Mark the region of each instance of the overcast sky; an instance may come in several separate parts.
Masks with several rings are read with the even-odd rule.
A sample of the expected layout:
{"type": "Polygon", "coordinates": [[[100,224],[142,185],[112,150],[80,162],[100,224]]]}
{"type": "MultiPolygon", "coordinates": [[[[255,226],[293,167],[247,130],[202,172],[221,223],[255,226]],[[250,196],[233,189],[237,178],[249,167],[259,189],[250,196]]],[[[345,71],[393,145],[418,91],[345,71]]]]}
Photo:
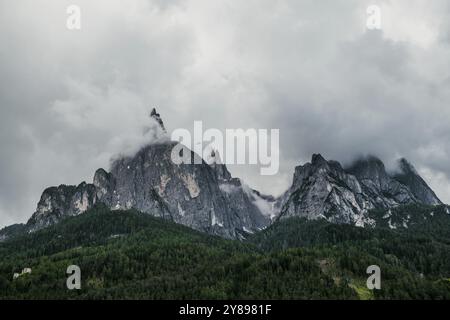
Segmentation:
{"type": "Polygon", "coordinates": [[[33,212],[43,190],[48,186],[91,181],[97,167],[108,168],[110,158],[121,151],[131,150],[142,143],[142,128],[147,124],[146,114],[156,105],[169,131],[179,128],[192,129],[194,120],[202,120],[206,128],[280,128],[281,164],[280,175],[261,177],[257,167],[232,167],[232,173],[244,179],[249,185],[266,193],[279,194],[289,186],[295,166],[308,161],[313,153],[320,152],[327,158],[347,163],[358,155],[370,153],[377,155],[390,166],[396,158],[405,157],[411,161],[444,202],[450,202],[450,45],[449,0],[403,0],[388,1],[334,0],[327,1],[219,0],[132,0],[126,1],[0,0],[0,226],[26,221],[33,212]],[[372,3],[381,7],[381,31],[369,31],[366,27],[366,9],[372,3]],[[71,3],[81,7],[81,30],[70,31],[66,27],[66,9],[71,3]]]}

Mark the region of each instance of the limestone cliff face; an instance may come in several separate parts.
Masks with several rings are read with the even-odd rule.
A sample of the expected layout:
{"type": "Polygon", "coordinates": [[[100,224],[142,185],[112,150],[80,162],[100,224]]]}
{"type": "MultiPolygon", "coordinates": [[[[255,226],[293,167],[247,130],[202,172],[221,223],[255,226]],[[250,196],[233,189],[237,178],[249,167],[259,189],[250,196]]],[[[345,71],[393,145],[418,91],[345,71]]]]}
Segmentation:
{"type": "MultiPolygon", "coordinates": [[[[154,142],[144,147],[132,156],[121,156],[113,162],[109,171],[98,169],[95,173],[92,185],[84,182],[77,186],[62,186],[45,189],[35,211],[25,227],[29,233],[58,222],[63,218],[80,214],[99,203],[105,204],[113,210],[134,208],[140,211],[185,225],[197,230],[229,238],[239,238],[269,226],[274,220],[297,216],[313,219],[324,218],[331,222],[353,224],[362,226],[375,224],[367,212],[372,209],[387,209],[414,203],[437,205],[442,203],[409,162],[402,158],[399,163],[400,171],[394,174],[388,174],[382,161],[374,157],[366,157],[354,162],[349,168],[343,168],[337,161],[327,161],[320,154],[313,155],[311,162],[296,167],[291,187],[279,198],[263,195],[249,187],[238,178],[233,178],[225,165],[221,163],[219,155],[213,152],[210,157],[216,159],[211,166],[186,147],[182,152],[190,152],[195,164],[175,164],[171,158],[172,150],[178,144],[164,139],[157,139],[159,134],[165,133],[164,123],[154,108],[149,115],[157,126],[154,132],[154,142]]],[[[0,240],[8,236],[5,232],[0,234],[0,240]]]]}
{"type": "Polygon", "coordinates": [[[280,208],[280,218],[299,216],[311,219],[324,218],[331,222],[340,223],[348,223],[362,226],[374,224],[367,214],[368,210],[378,208],[391,208],[401,205],[417,203],[432,205],[437,205],[442,203],[409,163],[404,160],[400,161],[401,172],[394,175],[388,174],[382,161],[372,156],[360,159],[354,162],[350,167],[345,169],[337,161],[327,161],[320,155],[313,155],[311,162],[296,168],[292,185],[288,191],[279,199],[277,204],[280,208]]]}
{"type": "MultiPolygon", "coordinates": [[[[102,203],[114,210],[133,208],[143,212],[188,226],[197,230],[230,238],[239,238],[244,234],[262,229],[270,223],[270,218],[258,193],[243,185],[239,179],[232,178],[225,165],[221,164],[208,165],[193,152],[185,148],[184,152],[190,152],[195,164],[175,164],[171,158],[172,149],[178,144],[162,139],[143,148],[131,157],[121,157],[113,162],[110,173],[103,169],[96,170],[92,184],[81,183],[78,187],[62,185],[45,190],[35,212],[27,224],[30,232],[53,224],[68,216],[73,216],[84,212],[97,203],[102,203]]],[[[153,109],[151,114],[164,131],[164,125],[159,114],[153,109]]]]}
{"type": "Polygon", "coordinates": [[[319,154],[313,155],[311,163],[296,167],[292,186],[284,196],[281,205],[281,210],[280,217],[285,218],[295,216],[305,217],[309,219],[314,219],[323,218],[335,223],[348,223],[360,225],[366,224],[364,212],[374,207],[368,196],[363,193],[361,184],[354,175],[348,174],[337,161],[327,161],[319,154]]]}
{"type": "Polygon", "coordinates": [[[34,231],[48,226],[57,222],[64,217],[77,215],[84,212],[95,204],[97,200],[95,193],[95,187],[91,184],[87,184],[84,182],[77,186],[71,186],[61,185],[58,187],[52,187],[48,188],[44,191],[38,204],[36,211],[29,220],[27,224],[29,231],[34,231]]]}
{"type": "MultiPolygon", "coordinates": [[[[200,160],[200,164],[174,164],[171,159],[171,152],[176,143],[151,144],[138,152],[135,156],[118,160],[112,165],[111,172],[107,174],[103,169],[98,170],[94,178],[94,184],[97,191],[98,201],[105,203],[113,209],[127,209],[134,208],[147,213],[164,218],[170,219],[198,230],[227,237],[237,237],[240,231],[253,231],[268,225],[268,221],[251,202],[240,186],[238,179],[233,179],[224,165],[221,169],[224,175],[219,174],[215,167],[211,166],[200,160]],[[222,187],[226,184],[231,185],[235,184],[236,189],[231,193],[229,189],[222,187]]],[[[192,152],[193,158],[198,156],[192,152]]]]}
{"type": "Polygon", "coordinates": [[[417,200],[418,202],[428,204],[434,205],[438,205],[442,204],[441,200],[438,198],[434,192],[426,183],[420,176],[413,166],[404,158],[399,160],[400,172],[394,175],[394,179],[407,186],[417,200]]]}

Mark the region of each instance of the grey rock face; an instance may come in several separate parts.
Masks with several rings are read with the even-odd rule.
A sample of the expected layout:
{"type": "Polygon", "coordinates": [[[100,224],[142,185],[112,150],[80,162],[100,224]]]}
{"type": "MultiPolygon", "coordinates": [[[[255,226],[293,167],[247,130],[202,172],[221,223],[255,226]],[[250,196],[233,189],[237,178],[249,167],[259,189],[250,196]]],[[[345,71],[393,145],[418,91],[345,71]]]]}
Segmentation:
{"type": "Polygon", "coordinates": [[[358,160],[345,170],[337,161],[327,161],[320,155],[313,155],[311,162],[296,168],[292,186],[277,202],[280,209],[280,218],[299,216],[311,219],[324,218],[331,222],[340,223],[348,223],[362,226],[373,224],[373,220],[368,217],[368,210],[376,208],[392,208],[400,205],[418,203],[433,205],[442,204],[432,191],[409,164],[402,168],[402,173],[394,176],[388,174],[382,161],[374,157],[369,157],[358,160]]]}
{"type": "Polygon", "coordinates": [[[337,223],[350,223],[360,225],[366,224],[364,213],[373,208],[373,205],[368,197],[362,191],[361,185],[354,175],[346,173],[339,163],[334,161],[327,161],[320,155],[313,155],[311,163],[296,167],[292,186],[282,198],[280,218],[285,218],[295,216],[305,217],[311,219],[325,218],[329,221],[337,223]]]}
{"type": "Polygon", "coordinates": [[[27,223],[28,231],[34,231],[50,225],[59,221],[63,217],[74,216],[84,212],[93,206],[97,201],[95,185],[83,183],[77,186],[71,186],[61,185],[58,187],[52,187],[48,188],[44,191],[38,204],[36,211],[32,216],[27,223]]]}
{"type": "MultiPolygon", "coordinates": [[[[157,137],[165,131],[163,121],[154,108],[149,115],[158,124],[157,128],[148,128],[157,141],[141,149],[133,156],[120,158],[114,161],[109,172],[99,168],[95,173],[92,184],[82,183],[78,186],[62,186],[45,189],[35,211],[24,228],[30,232],[49,226],[66,217],[81,214],[98,203],[103,203],[113,210],[134,208],[140,211],[185,225],[197,230],[229,238],[239,238],[268,226],[276,218],[299,216],[311,219],[324,218],[333,223],[347,223],[363,226],[375,223],[367,214],[370,209],[379,208],[388,209],[404,204],[418,203],[436,205],[441,203],[434,193],[406,160],[401,160],[399,173],[390,176],[386,171],[383,163],[375,157],[368,157],[357,161],[345,170],[337,161],[327,161],[320,154],[313,155],[311,162],[295,168],[292,186],[279,198],[263,195],[247,186],[239,179],[233,178],[225,165],[221,163],[219,154],[212,153],[210,158],[216,160],[210,165],[189,149],[183,147],[183,152],[189,152],[195,164],[175,164],[171,157],[173,148],[180,145],[157,137]]],[[[8,232],[4,231],[0,236],[0,241],[6,237],[8,232]]]]}
{"type": "MultiPolygon", "coordinates": [[[[131,157],[123,157],[114,161],[109,172],[99,168],[94,175],[93,184],[82,183],[78,187],[62,185],[45,190],[35,212],[27,224],[31,232],[60,221],[64,217],[78,215],[99,202],[104,203],[113,210],[134,208],[155,216],[168,219],[204,232],[230,238],[236,238],[247,232],[253,232],[268,226],[270,219],[263,210],[266,200],[261,198],[259,194],[241,184],[240,180],[232,178],[225,165],[221,164],[208,165],[193,152],[184,147],[183,152],[190,152],[195,164],[175,164],[171,158],[172,149],[178,144],[173,142],[158,142],[146,146],[131,157]]],[[[151,115],[164,128],[159,115],[153,109],[151,115]]]]}
{"type": "Polygon", "coordinates": [[[222,196],[213,170],[204,162],[198,165],[188,164],[175,165],[171,159],[171,153],[174,143],[153,144],[139,151],[134,157],[117,160],[112,166],[111,175],[115,180],[109,183],[109,189],[107,194],[110,199],[101,198],[101,202],[106,202],[112,209],[126,209],[133,208],[189,226],[195,229],[211,233],[216,233],[215,228],[220,227],[227,229],[233,229],[233,223],[229,219],[226,205],[222,196]]]}
{"type": "Polygon", "coordinates": [[[389,176],[382,161],[375,157],[370,156],[366,158],[360,159],[353,164],[347,171],[355,176],[360,181],[363,190],[372,200],[376,208],[387,208],[402,204],[406,204],[418,202],[411,190],[406,186],[389,176]]]}
{"type": "Polygon", "coordinates": [[[151,111],[150,116],[152,118],[156,121],[164,132],[166,131],[164,124],[161,117],[160,116],[159,112],[158,114],[155,108],[154,107],[151,111]]]}
{"type": "Polygon", "coordinates": [[[141,211],[157,216],[170,219],[176,222],[198,230],[227,237],[239,237],[239,231],[253,231],[266,226],[269,222],[253,203],[251,198],[244,191],[238,179],[233,179],[224,164],[209,166],[194,153],[186,148],[184,152],[190,152],[193,159],[197,158],[199,164],[183,164],[177,165],[172,162],[171,153],[176,143],[151,144],[140,151],[133,157],[120,159],[114,163],[109,176],[102,172],[98,179],[106,182],[98,185],[101,190],[109,190],[99,200],[107,204],[114,209],[124,209],[135,208],[141,211]]]}
{"type": "Polygon", "coordinates": [[[250,188],[241,182],[241,180],[237,178],[232,178],[225,165],[221,164],[214,164],[210,166],[214,170],[216,178],[219,184],[219,188],[224,196],[232,216],[238,217],[241,219],[242,229],[246,232],[252,232],[263,229],[269,225],[271,221],[271,217],[274,213],[272,208],[275,201],[273,198],[265,198],[258,192],[250,188]]]}
{"type": "Polygon", "coordinates": [[[415,169],[405,158],[399,160],[400,173],[394,174],[394,179],[407,186],[419,203],[420,202],[426,204],[434,205],[438,205],[443,204],[433,191],[420,176],[415,169]]]}

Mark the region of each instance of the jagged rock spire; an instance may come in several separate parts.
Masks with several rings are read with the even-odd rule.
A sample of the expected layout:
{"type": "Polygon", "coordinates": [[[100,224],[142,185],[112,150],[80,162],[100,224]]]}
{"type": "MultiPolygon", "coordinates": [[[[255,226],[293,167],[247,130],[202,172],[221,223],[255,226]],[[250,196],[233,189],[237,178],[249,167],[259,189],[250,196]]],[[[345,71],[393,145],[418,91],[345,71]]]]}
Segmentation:
{"type": "Polygon", "coordinates": [[[211,149],[210,155],[208,160],[213,164],[223,164],[222,159],[220,154],[217,150],[213,149],[211,149]]]}
{"type": "Polygon", "coordinates": [[[216,175],[216,177],[219,181],[223,181],[230,180],[232,177],[225,164],[222,163],[222,160],[220,154],[217,150],[213,149],[212,149],[208,160],[210,164],[210,166],[214,171],[216,175]]]}
{"type": "Polygon", "coordinates": [[[163,122],[161,118],[159,113],[157,113],[156,108],[152,108],[151,112],[150,113],[150,117],[156,120],[159,124],[164,132],[166,132],[166,130],[163,122]]]}

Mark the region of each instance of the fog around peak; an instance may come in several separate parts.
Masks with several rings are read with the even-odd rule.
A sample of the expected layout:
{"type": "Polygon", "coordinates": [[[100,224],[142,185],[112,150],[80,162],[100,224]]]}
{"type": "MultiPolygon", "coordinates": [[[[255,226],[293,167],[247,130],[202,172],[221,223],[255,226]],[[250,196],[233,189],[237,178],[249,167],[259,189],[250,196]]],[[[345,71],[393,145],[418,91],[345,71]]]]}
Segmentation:
{"type": "Polygon", "coordinates": [[[142,134],[150,121],[147,115],[155,105],[169,133],[178,128],[191,129],[195,120],[202,120],[205,128],[245,128],[280,129],[280,173],[274,176],[261,176],[256,166],[228,166],[231,173],[265,194],[279,195],[290,186],[295,166],[309,161],[315,152],[346,165],[362,154],[374,154],[384,162],[388,170],[394,170],[397,159],[406,157],[443,201],[450,202],[450,127],[447,122],[450,117],[450,29],[448,0],[361,1],[357,0],[317,1],[302,0],[276,2],[267,0],[233,1],[182,0],[172,1],[131,0],[127,5],[117,0],[77,1],[82,13],[82,30],[69,32],[66,27],[66,8],[73,2],[44,0],[37,6],[30,0],[16,1],[0,0],[0,38],[3,44],[0,59],[0,146],[3,154],[0,160],[0,226],[25,221],[35,209],[41,193],[47,186],[92,181],[93,174],[98,167],[107,168],[112,157],[118,153],[131,154],[152,138],[142,134]],[[374,3],[382,9],[382,31],[366,30],[366,7],[374,3]]]}

